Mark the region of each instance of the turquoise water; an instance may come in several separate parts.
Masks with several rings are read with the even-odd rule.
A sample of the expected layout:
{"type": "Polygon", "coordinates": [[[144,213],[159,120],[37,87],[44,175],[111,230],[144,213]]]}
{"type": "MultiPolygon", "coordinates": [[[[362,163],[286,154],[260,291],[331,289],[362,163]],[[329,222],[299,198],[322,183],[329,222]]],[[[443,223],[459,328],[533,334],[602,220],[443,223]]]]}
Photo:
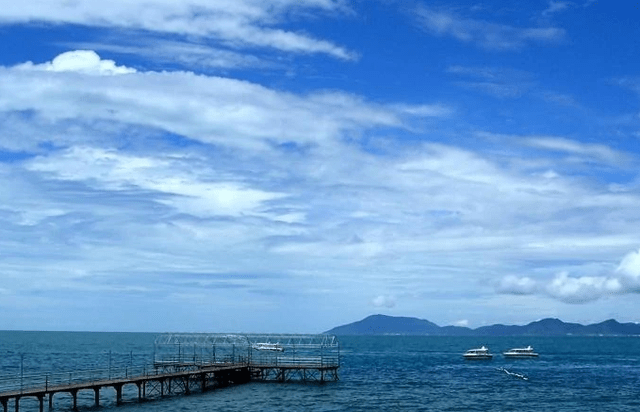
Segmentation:
{"type": "MultiPolygon", "coordinates": [[[[633,411],[640,410],[640,337],[418,337],[386,336],[382,337],[340,337],[342,365],[339,382],[323,384],[295,383],[254,383],[215,390],[207,393],[170,397],[150,402],[137,403],[135,393],[125,393],[125,404],[119,407],[114,406],[115,398],[105,388],[101,397],[101,410],[136,411],[311,411],[633,411]],[[519,360],[506,360],[499,354],[508,348],[532,345],[540,355],[539,359],[519,360]],[[465,361],[461,355],[466,349],[487,345],[495,355],[493,361],[465,361]],[[523,380],[505,373],[502,368],[525,375],[529,380],[523,380]]],[[[0,359],[1,375],[19,374],[21,362],[25,374],[47,371],[106,366],[110,362],[114,365],[138,364],[152,359],[155,334],[28,332],[0,332],[0,359]]],[[[92,392],[80,393],[79,406],[81,410],[95,410],[92,392]]],[[[70,410],[72,401],[64,395],[56,395],[54,408],[59,411],[70,410]]],[[[21,403],[21,411],[37,411],[37,402],[24,399],[21,403]]]]}

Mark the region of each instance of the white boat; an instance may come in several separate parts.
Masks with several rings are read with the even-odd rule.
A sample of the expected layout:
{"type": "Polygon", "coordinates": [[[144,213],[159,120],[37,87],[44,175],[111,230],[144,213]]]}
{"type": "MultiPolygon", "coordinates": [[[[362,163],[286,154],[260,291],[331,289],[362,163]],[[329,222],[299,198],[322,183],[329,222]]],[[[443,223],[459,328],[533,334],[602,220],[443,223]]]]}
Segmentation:
{"type": "Polygon", "coordinates": [[[480,348],[467,350],[462,356],[466,359],[473,360],[487,360],[492,359],[493,355],[489,352],[489,349],[484,346],[480,348]]]}
{"type": "Polygon", "coordinates": [[[525,348],[514,348],[507,351],[503,353],[504,357],[509,358],[530,358],[539,357],[538,353],[534,352],[533,348],[530,345],[525,348]]]}
{"type": "Polygon", "coordinates": [[[252,345],[252,349],[263,351],[271,351],[284,352],[284,347],[278,343],[256,343],[252,345]]]}

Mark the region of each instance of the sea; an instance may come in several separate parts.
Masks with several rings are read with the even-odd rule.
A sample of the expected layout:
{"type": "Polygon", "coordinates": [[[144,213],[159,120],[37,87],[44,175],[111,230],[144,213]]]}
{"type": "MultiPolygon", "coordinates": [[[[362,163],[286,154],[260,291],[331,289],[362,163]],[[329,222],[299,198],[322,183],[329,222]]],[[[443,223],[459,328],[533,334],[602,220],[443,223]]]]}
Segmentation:
{"type": "MultiPolygon", "coordinates": [[[[542,411],[640,411],[640,337],[580,336],[546,337],[451,337],[420,336],[340,336],[341,365],[337,382],[315,383],[275,383],[255,382],[186,395],[177,395],[138,403],[135,390],[124,394],[124,404],[116,407],[114,395],[101,394],[101,406],[95,407],[91,391],[81,391],[77,402],[79,411],[157,412],[212,411],[542,411]],[[500,353],[511,348],[532,345],[540,355],[537,359],[506,360],[500,353]],[[461,356],[464,350],[486,345],[495,356],[489,361],[468,361],[461,356]]],[[[0,331],[0,383],[8,376],[29,376],[45,372],[104,367],[106,363],[128,362],[136,364],[153,358],[155,333],[35,332],[0,331]]],[[[55,398],[54,411],[72,411],[71,398],[59,393],[55,398]]],[[[38,402],[25,397],[20,403],[20,412],[38,411],[38,402]]]]}

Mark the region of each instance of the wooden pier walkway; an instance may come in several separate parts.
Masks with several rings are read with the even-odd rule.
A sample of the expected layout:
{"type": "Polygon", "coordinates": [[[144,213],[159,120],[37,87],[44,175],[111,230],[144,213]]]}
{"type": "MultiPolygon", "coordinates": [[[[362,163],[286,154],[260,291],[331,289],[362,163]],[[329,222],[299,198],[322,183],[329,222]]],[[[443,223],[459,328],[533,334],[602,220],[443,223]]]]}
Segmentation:
{"type": "MultiPolygon", "coordinates": [[[[281,382],[300,381],[320,382],[337,381],[340,362],[337,341],[333,337],[327,345],[323,339],[320,344],[302,335],[293,335],[283,344],[277,343],[278,352],[263,352],[243,336],[248,343],[240,346],[237,337],[208,335],[206,341],[193,346],[193,355],[182,352],[181,346],[186,342],[192,343],[194,338],[179,335],[178,354],[158,356],[154,347],[153,362],[145,365],[111,368],[111,353],[109,353],[109,368],[49,373],[23,374],[6,377],[0,376],[0,402],[3,412],[9,412],[10,407],[19,412],[21,399],[28,398],[37,400],[39,411],[44,412],[45,402],[52,410],[55,394],[67,394],[71,397],[73,410],[78,410],[78,394],[83,391],[93,391],[93,404],[99,407],[102,388],[111,388],[115,395],[116,406],[122,404],[124,388],[131,385],[126,391],[128,401],[137,392],[137,401],[179,394],[188,395],[193,392],[203,392],[217,388],[257,381],[281,382]],[[202,347],[210,347],[210,353],[203,353],[202,347]]],[[[89,397],[84,395],[82,407],[91,405],[85,405],[89,397]]],[[[175,335],[165,339],[178,339],[175,335]]],[[[196,339],[203,340],[199,334],[196,339]]]]}
{"type": "Polygon", "coordinates": [[[121,405],[123,386],[128,385],[137,385],[139,401],[145,399],[154,390],[160,397],[174,393],[180,393],[189,394],[195,390],[205,391],[217,387],[223,387],[228,385],[245,383],[250,381],[250,370],[248,364],[221,364],[202,366],[195,370],[183,370],[177,369],[172,372],[149,373],[141,375],[122,378],[104,379],[93,379],[83,382],[75,382],[64,384],[48,385],[24,388],[0,393],[0,399],[4,412],[8,412],[8,405],[10,400],[14,401],[15,411],[19,412],[20,399],[27,397],[34,397],[38,399],[40,412],[44,411],[44,400],[48,397],[49,408],[53,408],[53,396],[58,393],[69,393],[73,400],[72,409],[77,410],[77,393],[84,390],[90,390],[94,391],[95,406],[100,406],[100,389],[111,386],[116,392],[116,403],[121,405]]]}

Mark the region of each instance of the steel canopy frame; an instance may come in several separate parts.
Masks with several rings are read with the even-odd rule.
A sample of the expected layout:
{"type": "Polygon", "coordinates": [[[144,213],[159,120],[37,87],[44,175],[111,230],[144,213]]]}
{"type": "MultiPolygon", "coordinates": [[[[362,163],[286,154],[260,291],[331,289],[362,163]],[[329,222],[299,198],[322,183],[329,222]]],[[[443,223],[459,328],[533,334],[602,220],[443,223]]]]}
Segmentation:
{"type": "Polygon", "coordinates": [[[155,340],[155,344],[159,346],[164,345],[199,346],[210,347],[211,345],[224,346],[248,347],[258,343],[279,344],[286,348],[290,347],[314,349],[339,349],[339,343],[335,335],[318,334],[320,335],[296,334],[219,334],[197,333],[188,334],[178,333],[166,333],[158,336],[155,340]]]}
{"type": "Polygon", "coordinates": [[[196,369],[204,365],[237,363],[245,364],[253,368],[264,368],[278,367],[280,372],[285,373],[283,368],[310,369],[340,368],[340,352],[339,343],[335,335],[279,334],[248,334],[166,333],[156,337],[154,347],[154,366],[168,370],[189,368],[196,369]]]}

